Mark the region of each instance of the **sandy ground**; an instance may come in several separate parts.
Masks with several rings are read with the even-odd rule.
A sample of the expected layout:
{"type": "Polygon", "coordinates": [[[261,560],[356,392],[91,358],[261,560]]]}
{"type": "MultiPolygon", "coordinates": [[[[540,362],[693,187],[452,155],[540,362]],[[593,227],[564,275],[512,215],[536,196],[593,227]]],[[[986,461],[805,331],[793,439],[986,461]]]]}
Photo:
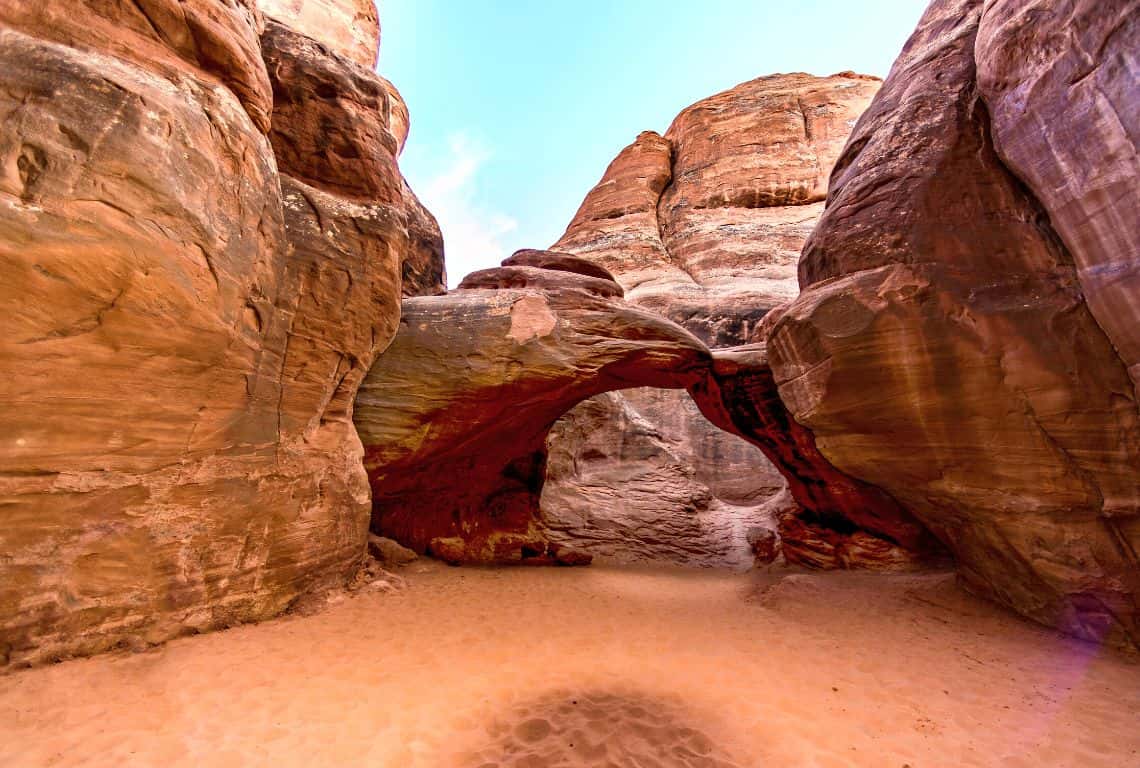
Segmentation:
{"type": "Polygon", "coordinates": [[[469,570],[417,564],[404,572],[412,586],[396,595],[366,594],[346,599],[322,612],[175,642],[151,652],[78,661],[0,677],[0,766],[386,766],[399,767],[677,766],[934,768],[939,766],[1140,767],[1140,665],[1119,655],[1066,640],[1021,622],[957,590],[948,575],[898,576],[839,574],[768,577],[676,570],[469,570]]]}

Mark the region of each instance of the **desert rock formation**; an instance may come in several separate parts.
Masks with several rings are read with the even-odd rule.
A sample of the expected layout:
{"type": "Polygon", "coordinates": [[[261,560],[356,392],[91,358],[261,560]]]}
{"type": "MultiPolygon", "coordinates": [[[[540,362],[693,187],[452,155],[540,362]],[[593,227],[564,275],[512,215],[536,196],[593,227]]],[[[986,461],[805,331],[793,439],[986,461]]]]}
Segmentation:
{"type": "MultiPolygon", "coordinates": [[[[336,228],[339,238],[355,238],[358,248],[380,249],[384,254],[358,251],[363,260],[354,270],[341,265],[345,276],[367,275],[372,268],[368,262],[391,251],[399,254],[398,291],[406,296],[442,294],[445,278],[442,236],[435,220],[415,196],[400,173],[397,158],[408,128],[406,106],[393,99],[389,82],[312,39],[270,19],[260,39],[268,71],[272,74],[273,122],[269,136],[279,168],[290,181],[286,191],[316,187],[332,196],[345,210],[333,211],[315,195],[295,194],[288,200],[304,201],[311,210],[306,214],[296,205],[297,214],[336,228]],[[383,232],[399,233],[399,242],[395,242],[383,232]]],[[[319,249],[320,238],[334,242],[338,239],[318,229],[312,247],[319,249]]]]}
{"type": "Polygon", "coordinates": [[[1133,381],[1137,266],[1135,156],[1135,79],[1127,64],[1140,41],[1136,2],[1040,3],[1033,0],[939,0],[932,4],[838,161],[825,212],[800,261],[801,295],[774,324],[767,347],[781,398],[797,421],[812,431],[820,452],[839,468],[892,494],[950,548],[971,588],[1032,618],[1092,640],[1123,643],[1140,641],[1140,420],[1133,381]]]}
{"type": "Polygon", "coordinates": [[[325,45],[332,51],[369,70],[375,69],[379,53],[381,34],[379,15],[374,0],[257,0],[257,4],[265,15],[282,23],[302,34],[325,45]]]}
{"type": "MultiPolygon", "coordinates": [[[[759,448],[784,473],[791,502],[772,499],[771,511],[776,514],[780,550],[788,563],[824,569],[841,568],[869,568],[879,570],[911,569],[940,558],[942,549],[911,513],[880,489],[845,474],[819,452],[811,432],[792,419],[779,396],[764,344],[715,351],[713,364],[707,375],[688,391],[707,420],[729,433],[737,434],[759,448]]],[[[761,546],[755,546],[758,559],[763,560],[761,546]]]]}
{"type": "Polygon", "coordinates": [[[579,255],[608,269],[635,303],[654,309],[688,328],[715,348],[757,341],[757,325],[767,310],[797,296],[796,266],[802,245],[819,215],[827,190],[827,177],[852,127],[880,86],[876,78],[845,73],[825,78],[800,74],[764,76],[699,102],[683,110],[663,136],[645,131],[613,161],[600,182],[586,197],[563,237],[551,249],[579,255]]]}
{"type": "Polygon", "coordinates": [[[709,365],[706,346],[678,325],[620,300],[621,287],[598,275],[597,267],[563,256],[534,254],[521,260],[533,264],[557,263],[559,268],[513,264],[467,276],[459,290],[443,296],[405,299],[400,330],[390,348],[372,367],[357,397],[355,415],[373,491],[372,531],[451,562],[566,562],[569,554],[548,539],[539,521],[539,499],[546,474],[548,430],[561,415],[584,399],[614,389],[642,386],[683,388],[695,382],[709,365]]]}
{"type": "MultiPolygon", "coordinates": [[[[664,136],[645,131],[619,155],[587,197],[555,249],[576,254],[609,270],[625,288],[630,301],[676,321],[713,347],[731,347],[761,340],[765,314],[798,295],[796,272],[800,250],[823,208],[828,175],[854,123],[880,86],[878,79],[844,73],[823,79],[802,74],[764,76],[696,103],[680,113],[664,136]]],[[[586,440],[579,445],[552,446],[550,478],[543,504],[548,526],[595,552],[621,560],[659,559],[712,565],[734,561],[748,551],[746,531],[795,526],[793,537],[835,540],[840,533],[788,517],[794,506],[777,499],[784,485],[775,468],[753,445],[710,424],[684,392],[641,390],[608,396],[569,414],[554,432],[552,440],[586,440]],[[663,533],[687,525],[698,556],[663,533]],[[599,507],[609,481],[614,504],[599,507]],[[722,550],[729,539],[737,542],[731,554],[722,550]],[[702,531],[699,521],[707,518],[712,528],[702,531]]],[[[864,558],[837,554],[828,561],[819,550],[797,549],[792,558],[830,567],[880,567],[906,554],[885,540],[880,542],[892,556],[864,558]]]]}
{"type": "Polygon", "coordinates": [[[522,251],[445,294],[442,235],[398,169],[410,117],[396,87],[376,73],[380,23],[372,0],[0,0],[0,667],[138,646],[272,616],[357,576],[368,546],[389,564],[412,559],[399,544],[454,562],[582,563],[599,557],[719,565],[780,560],[816,567],[908,568],[949,551],[970,588],[1034,620],[1093,641],[1140,646],[1140,206],[1135,52],[1140,46],[1137,0],[934,0],[885,83],[857,75],[779,75],[753,80],[684,109],[664,136],[645,132],[616,158],[552,251],[522,251]]]}
{"type": "Polygon", "coordinates": [[[0,4],[0,158],[0,298],[6,310],[0,316],[0,505],[6,510],[0,543],[0,661],[23,664],[126,644],[148,643],[275,615],[306,591],[344,583],[358,568],[368,535],[368,485],[350,415],[356,385],[396,330],[403,274],[426,275],[418,290],[438,290],[443,278],[438,230],[406,190],[393,157],[398,147],[380,77],[281,25],[266,24],[252,0],[160,0],[133,4],[51,1],[0,4]],[[328,158],[274,153],[275,148],[306,145],[315,113],[363,157],[350,176],[328,158]],[[319,108],[307,94],[324,87],[319,108]]]}
{"type": "Polygon", "coordinates": [[[996,151],[1008,168],[1031,188],[1074,261],[1077,277],[1088,308],[1129,370],[1133,382],[1140,386],[1140,257],[1140,155],[1137,150],[1136,128],[1140,121],[1135,58],[1140,32],[1140,7],[1134,2],[1087,3],[1074,0],[1003,0],[987,3],[980,24],[976,49],[978,86],[991,115],[991,132],[996,151]],[[1040,61],[1017,54],[1025,47],[1040,53],[1040,61]]]}
{"type": "Polygon", "coordinates": [[[760,459],[754,447],[742,441],[721,439],[721,433],[710,427],[689,398],[672,390],[641,388],[603,394],[579,404],[556,423],[547,440],[549,452],[546,481],[541,500],[544,526],[550,539],[591,553],[596,561],[616,563],[668,562],[686,565],[746,568],[753,566],[752,542],[775,534],[775,515],[771,500],[779,494],[785,482],[775,468],[760,459]],[[740,466],[756,465],[756,472],[740,473],[740,466]]]}
{"type": "MultiPolygon", "coordinates": [[[[375,74],[380,42],[380,22],[374,0],[257,0],[257,4],[266,17],[303,35],[314,44],[320,45],[325,51],[344,57],[369,72],[363,83],[365,90],[374,89],[378,86],[386,92],[388,104],[383,108],[389,115],[387,123],[391,138],[395,139],[397,157],[402,151],[409,133],[409,110],[397,88],[388,80],[375,74]]],[[[287,81],[291,78],[278,76],[278,81],[287,81]]],[[[310,76],[319,75],[314,71],[310,76]]]]}

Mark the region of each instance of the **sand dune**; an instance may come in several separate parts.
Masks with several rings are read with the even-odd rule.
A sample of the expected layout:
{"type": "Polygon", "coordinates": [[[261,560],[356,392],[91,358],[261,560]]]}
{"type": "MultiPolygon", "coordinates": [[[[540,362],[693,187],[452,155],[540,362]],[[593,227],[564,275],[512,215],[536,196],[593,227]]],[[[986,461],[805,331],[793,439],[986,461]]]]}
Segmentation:
{"type": "Polygon", "coordinates": [[[349,597],[322,612],[175,642],[151,652],[77,661],[0,677],[0,766],[368,766],[400,768],[536,768],[540,766],[899,768],[966,766],[1112,768],[1140,765],[1140,665],[1113,652],[1061,639],[960,592],[949,575],[895,576],[845,574],[735,575],[704,571],[447,569],[430,564],[409,568],[406,592],[349,597]]]}

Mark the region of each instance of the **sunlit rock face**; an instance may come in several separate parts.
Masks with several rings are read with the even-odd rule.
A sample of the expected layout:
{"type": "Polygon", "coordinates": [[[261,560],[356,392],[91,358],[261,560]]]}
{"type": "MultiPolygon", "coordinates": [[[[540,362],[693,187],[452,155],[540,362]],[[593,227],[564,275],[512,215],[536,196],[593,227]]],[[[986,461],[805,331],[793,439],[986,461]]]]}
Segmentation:
{"type": "Polygon", "coordinates": [[[355,420],[366,450],[365,462],[373,492],[372,531],[451,562],[578,562],[581,558],[550,540],[539,518],[539,500],[546,474],[548,430],[560,416],[584,399],[609,390],[642,386],[684,388],[698,379],[710,359],[705,345],[676,324],[621,300],[621,287],[586,263],[577,268],[569,257],[537,256],[466,277],[458,291],[442,296],[405,299],[400,330],[388,351],[372,366],[356,400],[355,420]]]}
{"type": "Polygon", "coordinates": [[[256,0],[258,7],[269,17],[326,46],[330,51],[345,57],[370,70],[375,68],[380,48],[380,21],[375,0],[256,0]]]}
{"type": "MultiPolygon", "coordinates": [[[[257,0],[257,4],[267,18],[289,28],[310,40],[325,51],[346,58],[374,75],[377,64],[380,42],[380,20],[374,0],[257,0]]],[[[381,87],[387,94],[388,105],[384,108],[389,115],[387,126],[396,143],[396,156],[401,152],[408,137],[410,121],[408,108],[397,88],[384,77],[368,77],[366,88],[381,87]]]]}
{"type": "Polygon", "coordinates": [[[797,296],[796,266],[802,245],[819,215],[827,192],[828,175],[853,125],[879,88],[878,79],[847,73],[825,78],[800,74],[763,76],[683,109],[663,137],[648,131],[620,153],[588,196],[554,249],[576,254],[608,269],[637,304],[655,309],[690,329],[713,346],[731,346],[757,340],[757,325],[766,310],[797,296]]]}
{"type": "Polygon", "coordinates": [[[1135,244],[1137,212],[1135,145],[1122,137],[1140,132],[1131,59],[1140,39],[1135,3],[939,0],[932,4],[838,161],[826,209],[799,262],[802,293],[774,323],[767,347],[781,399],[797,421],[812,432],[820,452],[839,469],[879,487],[910,509],[953,552],[970,587],[1038,621],[1089,639],[1134,645],[1140,637],[1140,421],[1134,387],[1137,250],[1135,244]]]}
{"type": "MultiPolygon", "coordinates": [[[[758,78],[683,109],[664,136],[647,131],[621,152],[585,200],[555,249],[574,253],[611,271],[633,302],[676,321],[714,348],[747,344],[763,339],[765,315],[798,295],[797,262],[804,243],[822,211],[830,171],[850,131],[881,83],[874,78],[845,73],[825,78],[796,74],[758,78]]],[[[838,540],[851,535],[819,524],[830,517],[822,511],[809,521],[795,521],[795,505],[771,503],[785,486],[775,467],[754,444],[710,424],[684,392],[640,391],[609,396],[569,414],[552,434],[552,466],[543,506],[549,525],[599,555],[618,560],[662,560],[709,565],[734,564],[750,556],[749,531],[795,528],[790,537],[838,540]],[[663,533],[685,526],[689,543],[663,533]],[[594,424],[603,410],[613,416],[608,425],[594,424]],[[609,493],[614,504],[599,504],[609,493]]],[[[825,567],[879,567],[913,559],[890,540],[877,543],[890,557],[862,557],[837,547],[793,548],[792,560],[825,567]]]]}
{"type": "MultiPolygon", "coordinates": [[[[445,275],[442,237],[434,217],[420,203],[399,171],[397,157],[407,130],[406,106],[393,99],[390,84],[379,75],[286,26],[269,19],[261,36],[262,49],[272,80],[274,107],[270,138],[280,171],[289,178],[295,215],[308,217],[328,229],[310,242],[310,250],[321,251],[320,242],[336,243],[345,237],[354,241],[353,249],[362,260],[353,268],[341,264],[342,280],[378,274],[391,275],[392,269],[373,265],[393,255],[398,259],[395,285],[399,296],[432,295],[443,292],[445,275]],[[324,201],[296,190],[315,187],[329,195],[324,201]],[[330,203],[342,206],[340,211],[328,210],[330,203]]],[[[358,283],[352,288],[376,297],[391,291],[358,283]]],[[[393,328],[380,337],[390,339],[393,328]]]]}
{"type": "Polygon", "coordinates": [[[433,238],[424,213],[407,193],[393,158],[397,146],[380,98],[370,105],[356,98],[374,74],[286,29],[268,30],[253,1],[47,2],[0,5],[0,157],[0,371],[0,507],[0,663],[25,664],[127,644],[144,644],[275,615],[305,592],[342,584],[355,573],[363,554],[370,512],[361,446],[350,421],[356,384],[395,332],[407,263],[433,238]],[[323,119],[345,136],[368,136],[377,162],[357,168],[361,186],[348,196],[337,165],[316,166],[273,154],[280,140],[301,140],[310,123],[272,105],[287,74],[301,91],[318,75],[332,91],[323,119]]]}

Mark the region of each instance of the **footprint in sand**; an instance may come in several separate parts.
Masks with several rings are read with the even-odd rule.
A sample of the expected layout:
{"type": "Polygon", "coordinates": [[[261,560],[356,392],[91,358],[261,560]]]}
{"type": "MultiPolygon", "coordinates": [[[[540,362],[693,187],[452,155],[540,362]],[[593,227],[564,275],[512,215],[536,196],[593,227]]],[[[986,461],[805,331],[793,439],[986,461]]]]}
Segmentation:
{"type": "Polygon", "coordinates": [[[728,757],[710,737],[692,724],[689,717],[674,704],[636,694],[591,691],[580,693],[560,692],[518,705],[487,726],[491,741],[468,752],[462,768],[658,768],[741,768],[741,764],[728,757]]]}

